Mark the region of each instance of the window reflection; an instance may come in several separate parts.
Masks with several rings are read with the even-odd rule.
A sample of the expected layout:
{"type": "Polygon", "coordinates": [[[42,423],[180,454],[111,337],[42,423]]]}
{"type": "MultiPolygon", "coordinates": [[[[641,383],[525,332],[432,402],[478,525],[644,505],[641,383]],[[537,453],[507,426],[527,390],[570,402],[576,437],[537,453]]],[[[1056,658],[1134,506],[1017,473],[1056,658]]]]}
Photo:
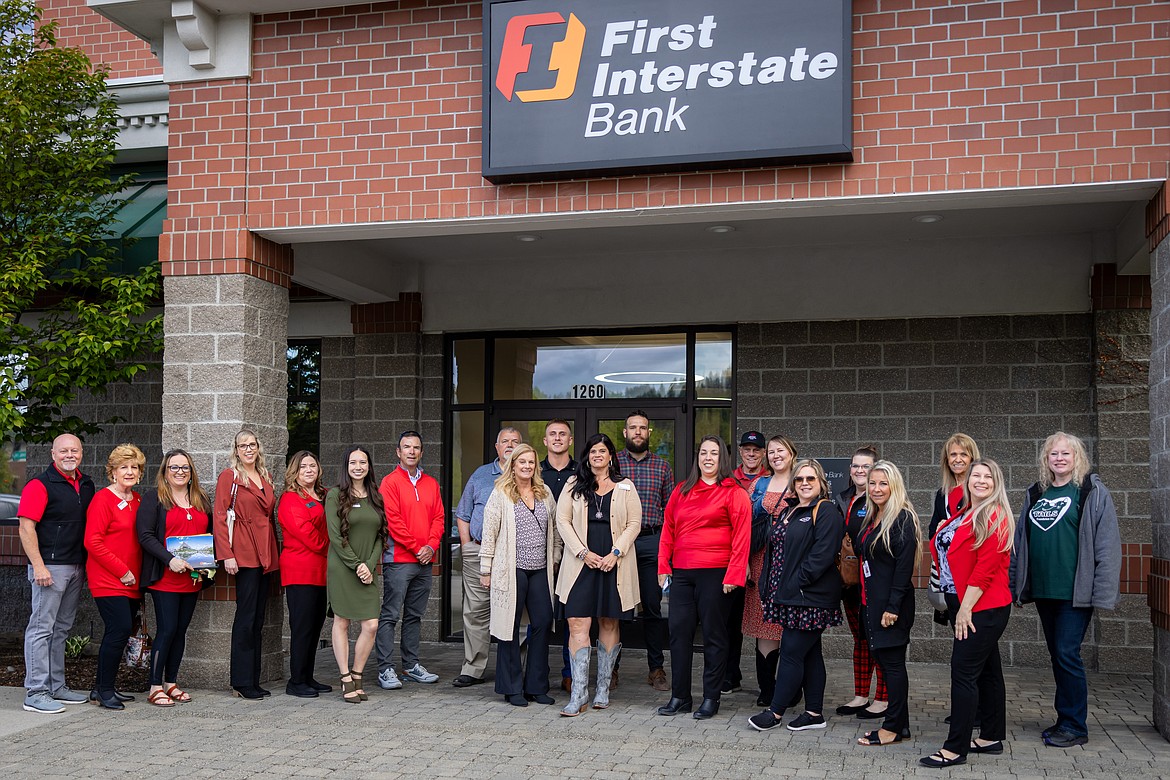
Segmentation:
{"type": "Polygon", "coordinates": [[[475,404],[484,402],[485,346],[484,339],[461,339],[453,342],[452,380],[452,403],[457,404],[475,404]]]}
{"type": "Polygon", "coordinates": [[[696,337],[695,366],[696,380],[696,398],[703,400],[717,400],[730,401],[732,394],[732,342],[730,333],[698,333],[696,337]]]}

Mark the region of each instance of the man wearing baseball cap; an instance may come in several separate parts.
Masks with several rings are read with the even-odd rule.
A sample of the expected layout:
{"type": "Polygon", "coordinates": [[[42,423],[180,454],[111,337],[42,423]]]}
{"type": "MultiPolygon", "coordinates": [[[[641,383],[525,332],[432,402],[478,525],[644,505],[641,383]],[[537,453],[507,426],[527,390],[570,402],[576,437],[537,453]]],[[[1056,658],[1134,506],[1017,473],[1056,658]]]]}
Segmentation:
{"type": "MultiPolygon", "coordinates": [[[[732,595],[732,602],[728,617],[728,630],[729,652],[727,668],[727,677],[722,689],[722,693],[732,693],[741,690],[742,673],[740,663],[743,642],[742,625],[744,605],[744,590],[736,588],[732,595]]],[[[740,464],[733,473],[734,478],[741,488],[750,492],[751,483],[759,476],[770,476],[771,472],[765,459],[766,439],[760,431],[749,430],[742,435],[739,446],[740,464]]]]}
{"type": "Polygon", "coordinates": [[[738,484],[745,490],[749,490],[751,482],[757,477],[763,475],[770,475],[770,470],[767,465],[765,458],[766,441],[764,435],[757,431],[747,431],[742,435],[739,447],[739,452],[741,464],[735,470],[733,475],[738,484]]]}

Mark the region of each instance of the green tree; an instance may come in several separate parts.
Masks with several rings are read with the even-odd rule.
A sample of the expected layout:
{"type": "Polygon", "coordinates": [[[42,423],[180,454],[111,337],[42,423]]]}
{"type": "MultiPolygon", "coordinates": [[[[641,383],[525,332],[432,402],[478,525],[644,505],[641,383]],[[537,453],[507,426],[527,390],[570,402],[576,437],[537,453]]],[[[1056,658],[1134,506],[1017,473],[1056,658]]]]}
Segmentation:
{"type": "Polygon", "coordinates": [[[118,252],[109,238],[119,204],[118,193],[129,185],[128,178],[114,179],[109,171],[116,151],[117,107],[105,84],[106,70],[95,68],[81,50],[57,47],[54,22],[43,22],[33,0],[0,0],[0,437],[41,443],[62,432],[89,433],[114,420],[92,421],[65,414],[65,408],[82,392],[102,393],[110,383],[131,381],[161,350],[162,316],[148,317],[148,307],[160,299],[161,285],[157,263],[133,276],[111,272],[118,252]]]}

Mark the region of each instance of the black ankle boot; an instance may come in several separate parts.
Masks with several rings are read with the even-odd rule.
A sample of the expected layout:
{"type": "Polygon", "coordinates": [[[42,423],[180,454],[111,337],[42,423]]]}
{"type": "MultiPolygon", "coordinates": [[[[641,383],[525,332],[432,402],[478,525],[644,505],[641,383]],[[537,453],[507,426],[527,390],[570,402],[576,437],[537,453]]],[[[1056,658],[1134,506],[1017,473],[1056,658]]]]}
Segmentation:
{"type": "Polygon", "coordinates": [[[756,663],[757,677],[760,688],[760,694],[755,703],[759,706],[770,706],[775,689],[779,650],[774,650],[765,656],[757,648],[756,653],[756,663]]]}

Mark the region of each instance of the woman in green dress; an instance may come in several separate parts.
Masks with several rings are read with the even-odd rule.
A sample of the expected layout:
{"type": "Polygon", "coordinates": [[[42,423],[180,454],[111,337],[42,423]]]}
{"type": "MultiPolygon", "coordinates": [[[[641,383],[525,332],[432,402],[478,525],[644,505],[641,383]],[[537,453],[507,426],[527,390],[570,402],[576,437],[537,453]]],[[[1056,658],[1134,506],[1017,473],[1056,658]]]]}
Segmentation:
{"type": "Polygon", "coordinates": [[[382,589],[377,585],[376,566],[381,558],[388,534],[382,499],[378,490],[369,452],[361,446],[354,446],[345,454],[340,485],[330,490],[326,499],[326,516],[330,545],[328,556],[327,589],[330,608],[334,616],[332,642],[341,677],[343,700],[355,704],[368,699],[362,685],[362,672],[374,645],[381,605],[382,589]],[[350,661],[349,630],[351,621],[359,621],[360,632],[350,661]]]}

